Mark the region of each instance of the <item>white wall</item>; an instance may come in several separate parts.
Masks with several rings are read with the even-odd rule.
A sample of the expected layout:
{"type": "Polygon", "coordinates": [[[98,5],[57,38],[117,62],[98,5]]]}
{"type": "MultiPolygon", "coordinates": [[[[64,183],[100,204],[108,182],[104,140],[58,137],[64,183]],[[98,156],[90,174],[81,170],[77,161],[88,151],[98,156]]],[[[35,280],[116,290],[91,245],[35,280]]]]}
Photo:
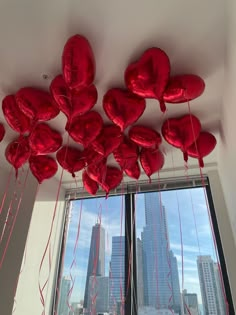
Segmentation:
{"type": "MultiPolygon", "coordinates": [[[[227,267],[229,272],[229,277],[234,303],[236,306],[236,278],[235,274],[236,258],[235,260],[236,252],[235,248],[236,240],[236,194],[235,190],[236,186],[236,135],[236,4],[235,0],[226,0],[226,39],[225,64],[224,95],[222,99],[221,142],[217,145],[220,147],[219,154],[219,158],[218,162],[220,179],[226,204],[227,212],[225,208],[219,209],[219,222],[221,222],[221,232],[222,238],[226,238],[223,242],[227,267]],[[232,239],[227,237],[228,232],[226,224],[225,228],[223,221],[227,220],[229,216],[234,242],[233,246],[232,239]]],[[[215,196],[220,202],[219,198],[223,198],[222,194],[219,196],[215,196]]]]}
{"type": "Polygon", "coordinates": [[[209,171],[207,174],[209,178],[210,182],[211,191],[214,205],[219,230],[222,244],[226,266],[227,268],[228,275],[234,307],[236,307],[236,275],[235,271],[236,261],[236,249],[230,220],[229,215],[227,210],[224,196],[218,172],[217,170],[213,171],[209,171]]]}
{"type": "MultiPolygon", "coordinates": [[[[39,189],[37,196],[37,200],[48,200],[50,195],[51,201],[35,201],[36,193],[38,185],[34,177],[29,173],[25,188],[23,190],[25,171],[23,175],[19,177],[20,183],[15,182],[14,173],[12,174],[2,214],[0,217],[0,231],[2,231],[6,214],[12,201],[12,211],[15,215],[21,196],[21,192],[23,188],[22,198],[16,222],[2,268],[0,270],[0,313],[6,315],[12,314],[17,279],[21,269],[23,255],[29,227],[30,225],[29,240],[27,247],[26,262],[20,278],[16,296],[15,310],[14,314],[41,314],[42,312],[38,288],[38,274],[39,266],[47,240],[58,188],[58,182],[54,179],[43,182],[39,189]]],[[[55,226],[52,238],[52,252],[58,249],[54,246],[55,232],[57,225],[61,225],[60,219],[62,218],[64,209],[64,199],[65,193],[61,188],[55,221],[55,226]]],[[[6,184],[10,174],[1,170],[0,193],[0,197],[1,203],[6,188],[6,184]]],[[[9,232],[8,230],[0,246],[0,260],[1,260],[9,232]]],[[[42,271],[42,281],[44,280],[48,270],[48,259],[46,259],[44,268],[42,271]]],[[[52,285],[52,278],[49,285],[52,285]]]]}
{"type": "Polygon", "coordinates": [[[224,95],[222,102],[221,138],[219,160],[219,171],[226,203],[228,209],[235,240],[236,242],[236,206],[235,208],[236,200],[235,188],[236,182],[236,174],[235,170],[236,164],[236,142],[235,144],[236,136],[236,4],[235,0],[227,0],[227,13],[226,20],[227,24],[226,33],[226,47],[225,70],[225,78],[224,95]]]}

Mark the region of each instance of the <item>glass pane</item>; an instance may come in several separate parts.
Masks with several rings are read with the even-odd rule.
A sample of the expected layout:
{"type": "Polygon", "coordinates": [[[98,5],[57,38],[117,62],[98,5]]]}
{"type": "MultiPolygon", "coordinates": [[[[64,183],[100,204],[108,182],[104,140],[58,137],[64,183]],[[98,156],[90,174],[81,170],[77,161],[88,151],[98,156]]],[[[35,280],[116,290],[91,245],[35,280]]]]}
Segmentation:
{"type": "Polygon", "coordinates": [[[69,214],[65,241],[64,262],[61,268],[59,301],[58,299],[57,315],[92,314],[118,314],[120,311],[124,293],[124,261],[125,257],[124,220],[124,196],[117,196],[106,198],[94,198],[81,200],[71,201],[71,209],[69,214]]]}
{"type": "Polygon", "coordinates": [[[185,314],[198,315],[226,315],[225,303],[222,283],[211,230],[205,196],[203,188],[186,189],[167,191],[161,193],[155,192],[140,194],[136,194],[136,208],[137,256],[137,281],[138,315],[145,315],[172,315],[176,314],[181,315],[185,314]]]}

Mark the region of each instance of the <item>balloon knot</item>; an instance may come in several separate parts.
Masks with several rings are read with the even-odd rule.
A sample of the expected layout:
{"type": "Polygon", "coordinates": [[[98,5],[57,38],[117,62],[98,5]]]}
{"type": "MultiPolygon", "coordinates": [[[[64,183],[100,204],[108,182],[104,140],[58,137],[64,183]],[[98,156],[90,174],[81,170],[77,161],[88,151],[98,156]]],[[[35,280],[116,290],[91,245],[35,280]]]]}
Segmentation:
{"type": "Polygon", "coordinates": [[[204,167],[204,163],[202,158],[199,158],[199,165],[202,169],[204,167]]]}
{"type": "Polygon", "coordinates": [[[184,152],[183,153],[184,160],[187,164],[188,158],[188,154],[186,151],[184,152]]]}
{"type": "Polygon", "coordinates": [[[160,100],[160,108],[163,113],[167,112],[166,111],[166,106],[164,101],[162,100],[160,100]]]}
{"type": "Polygon", "coordinates": [[[75,177],[75,173],[73,171],[72,176],[74,179],[75,177]]]}

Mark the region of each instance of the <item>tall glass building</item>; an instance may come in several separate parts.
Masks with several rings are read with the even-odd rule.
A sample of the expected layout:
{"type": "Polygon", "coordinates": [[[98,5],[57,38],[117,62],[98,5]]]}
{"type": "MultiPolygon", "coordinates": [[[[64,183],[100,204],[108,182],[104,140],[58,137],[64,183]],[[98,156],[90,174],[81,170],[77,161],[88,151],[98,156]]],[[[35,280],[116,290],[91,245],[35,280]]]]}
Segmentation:
{"type": "Polygon", "coordinates": [[[89,299],[90,298],[89,285],[89,281],[91,276],[105,276],[105,229],[101,226],[102,225],[98,223],[93,226],[92,231],[90,246],[89,258],[88,263],[86,281],[84,297],[84,308],[87,309],[89,304],[88,298],[89,299]]]}
{"type": "Polygon", "coordinates": [[[58,315],[68,315],[69,311],[68,305],[69,301],[68,300],[68,296],[70,288],[71,281],[69,277],[65,276],[62,277],[62,278],[60,290],[59,304],[58,309],[58,315]]]}
{"type": "Polygon", "coordinates": [[[177,262],[176,258],[170,250],[169,238],[165,208],[163,206],[159,201],[158,192],[153,192],[144,194],[145,202],[145,215],[146,227],[145,225],[141,236],[142,240],[143,254],[143,271],[144,293],[144,305],[147,306],[153,307],[159,310],[164,309],[171,309],[178,314],[182,314],[182,309],[177,262]]]}
{"type": "Polygon", "coordinates": [[[109,281],[110,281],[109,287],[110,291],[109,296],[110,312],[116,314],[122,314],[121,309],[124,301],[125,293],[125,236],[112,236],[112,251],[110,265],[109,281]]]}

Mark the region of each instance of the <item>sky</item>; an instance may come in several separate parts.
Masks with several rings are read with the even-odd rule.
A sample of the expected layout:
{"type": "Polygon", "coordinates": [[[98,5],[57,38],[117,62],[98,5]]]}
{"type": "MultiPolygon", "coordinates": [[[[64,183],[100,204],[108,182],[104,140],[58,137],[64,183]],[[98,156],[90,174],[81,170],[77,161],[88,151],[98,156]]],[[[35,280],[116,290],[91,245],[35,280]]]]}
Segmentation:
{"type": "MultiPolygon", "coordinates": [[[[184,189],[176,191],[167,191],[159,193],[159,197],[166,210],[168,228],[170,243],[170,247],[177,259],[178,265],[180,285],[180,289],[187,289],[189,293],[197,293],[199,302],[201,305],[201,299],[196,260],[198,255],[210,255],[216,262],[216,257],[209,222],[205,196],[202,188],[196,188],[192,189],[184,189]],[[182,234],[184,273],[184,278],[182,278],[181,232],[182,234]]],[[[72,293],[71,302],[77,302],[83,299],[87,269],[92,227],[97,222],[100,220],[106,234],[105,246],[106,260],[106,274],[108,277],[109,263],[111,254],[112,236],[124,235],[124,214],[125,216],[124,196],[113,196],[106,198],[94,198],[78,200],[71,203],[71,209],[66,246],[63,274],[72,278],[75,283],[72,293]],[[77,230],[80,222],[79,235],[77,230]],[[76,245],[76,238],[78,238],[78,242],[76,245]]],[[[141,232],[145,225],[144,194],[138,194],[135,199],[136,209],[136,215],[137,237],[141,237],[141,232]]]]}

